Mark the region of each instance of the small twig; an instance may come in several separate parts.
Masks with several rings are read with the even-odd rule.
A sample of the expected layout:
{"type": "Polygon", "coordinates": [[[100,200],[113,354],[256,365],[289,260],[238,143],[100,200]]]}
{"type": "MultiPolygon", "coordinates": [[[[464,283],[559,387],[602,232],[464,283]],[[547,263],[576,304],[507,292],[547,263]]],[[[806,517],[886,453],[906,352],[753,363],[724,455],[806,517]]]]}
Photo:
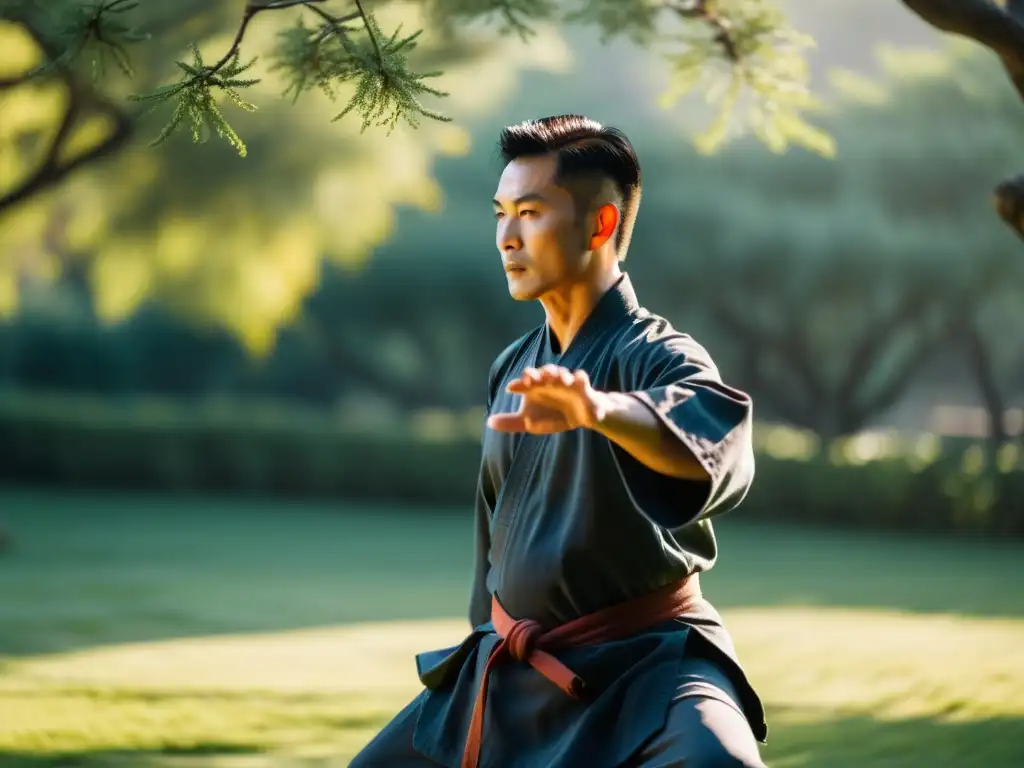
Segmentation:
{"type": "Polygon", "coordinates": [[[710,7],[708,0],[694,0],[684,5],[671,5],[667,6],[683,19],[700,19],[710,26],[714,32],[714,41],[722,46],[728,58],[734,63],[739,61],[741,57],[736,42],[733,38],[731,25],[728,19],[723,17],[710,7]]]}
{"type": "Polygon", "coordinates": [[[245,8],[242,19],[231,46],[221,59],[207,70],[207,75],[213,75],[227,64],[238,52],[249,23],[261,10],[266,10],[267,6],[261,7],[254,6],[250,3],[245,8]]]}
{"type": "Polygon", "coordinates": [[[279,10],[297,6],[305,6],[313,8],[312,4],[324,2],[327,0],[270,0],[270,2],[261,3],[250,0],[245,7],[241,21],[235,37],[230,48],[219,61],[206,70],[207,76],[213,75],[227,64],[238,52],[249,24],[254,17],[264,10],[279,10]]]}
{"type": "Polygon", "coordinates": [[[342,17],[336,17],[316,6],[328,0],[269,0],[269,2],[259,2],[252,0],[245,7],[241,21],[235,37],[230,48],[218,62],[206,69],[205,76],[211,76],[221,69],[238,53],[249,24],[255,16],[264,11],[271,10],[280,10],[294,7],[303,6],[316,13],[329,23],[333,25],[340,25],[353,20],[362,16],[365,22],[365,15],[360,7],[359,12],[342,17]]]}
{"type": "MultiPolygon", "coordinates": [[[[379,61],[381,60],[381,52],[376,38],[371,29],[368,18],[359,0],[355,0],[357,11],[340,17],[329,13],[317,5],[328,0],[272,0],[265,2],[250,1],[245,7],[241,21],[231,46],[219,61],[204,70],[203,77],[210,78],[230,62],[238,54],[249,24],[256,15],[266,10],[279,10],[301,6],[317,14],[335,31],[339,31],[344,24],[361,18],[372,41],[379,61]]],[[[193,78],[193,82],[200,78],[193,78]]]]}
{"type": "Polygon", "coordinates": [[[335,16],[314,5],[309,5],[308,10],[314,12],[330,25],[341,25],[353,21],[362,17],[361,13],[357,11],[343,16],[335,16]]]}
{"type": "Polygon", "coordinates": [[[326,2],[326,0],[270,0],[270,2],[261,3],[255,2],[250,2],[249,5],[254,7],[258,10],[277,10],[301,5],[305,6],[314,3],[326,2]]]}
{"type": "Polygon", "coordinates": [[[362,6],[362,0],[354,0],[358,13],[362,18],[367,32],[372,42],[378,63],[383,63],[383,57],[378,42],[370,24],[369,19],[362,6]]]}

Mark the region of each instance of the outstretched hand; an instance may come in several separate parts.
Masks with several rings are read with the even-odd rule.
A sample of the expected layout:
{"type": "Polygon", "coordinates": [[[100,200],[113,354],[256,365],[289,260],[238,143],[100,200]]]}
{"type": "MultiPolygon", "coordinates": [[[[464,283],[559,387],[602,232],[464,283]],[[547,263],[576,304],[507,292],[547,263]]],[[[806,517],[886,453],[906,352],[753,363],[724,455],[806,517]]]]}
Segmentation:
{"type": "Polygon", "coordinates": [[[547,365],[539,369],[526,368],[521,376],[508,384],[506,391],[523,396],[518,412],[491,415],[486,423],[491,429],[504,432],[522,432],[536,434],[549,434],[568,431],[579,428],[592,428],[602,420],[605,414],[605,407],[600,393],[593,388],[586,372],[581,370],[573,371],[554,365],[547,365]]]}

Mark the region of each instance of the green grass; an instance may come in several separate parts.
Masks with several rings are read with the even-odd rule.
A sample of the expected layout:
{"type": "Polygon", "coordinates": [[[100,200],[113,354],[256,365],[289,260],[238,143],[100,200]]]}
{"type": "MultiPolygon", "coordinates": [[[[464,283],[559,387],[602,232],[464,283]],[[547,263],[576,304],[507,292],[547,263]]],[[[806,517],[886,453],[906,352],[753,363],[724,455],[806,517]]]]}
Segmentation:
{"type": "MultiPolygon", "coordinates": [[[[433,511],[326,505],[0,492],[0,523],[10,529],[14,545],[0,556],[0,767],[228,768],[342,766],[416,689],[412,654],[459,639],[463,633],[471,534],[467,516],[433,511]]],[[[824,532],[752,525],[739,513],[719,526],[723,557],[704,583],[707,594],[721,607],[752,678],[766,699],[773,734],[764,755],[771,767],[896,768],[1024,765],[1024,548],[1021,544],[824,532]]]]}

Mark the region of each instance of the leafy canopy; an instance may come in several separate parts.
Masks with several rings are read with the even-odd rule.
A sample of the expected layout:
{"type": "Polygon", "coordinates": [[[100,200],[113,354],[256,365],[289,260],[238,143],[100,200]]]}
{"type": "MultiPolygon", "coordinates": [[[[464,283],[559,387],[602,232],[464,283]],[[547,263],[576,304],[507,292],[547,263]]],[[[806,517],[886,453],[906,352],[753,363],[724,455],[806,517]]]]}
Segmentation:
{"type": "MultiPolygon", "coordinates": [[[[504,33],[529,37],[540,22],[596,24],[605,40],[621,36],[662,52],[674,76],[663,101],[667,105],[700,88],[719,111],[709,126],[696,137],[697,149],[708,154],[749,128],[775,153],[795,144],[829,157],[835,152],[831,137],[805,120],[804,114],[817,106],[808,88],[809,74],[804,52],[814,41],[790,28],[781,12],[768,0],[470,0],[423,0],[432,20],[450,32],[475,21],[496,22],[504,33]]],[[[246,145],[217,101],[225,101],[247,112],[257,109],[241,94],[260,80],[246,74],[257,59],[243,59],[244,37],[253,19],[262,12],[292,8],[305,12],[280,31],[269,55],[272,69],[286,81],[285,94],[295,99],[315,88],[335,99],[342,90],[351,95],[335,119],[358,114],[363,130],[376,126],[392,131],[400,121],[416,127],[423,120],[446,121],[450,118],[424,102],[429,98],[441,101],[447,94],[428,84],[441,72],[418,72],[409,62],[422,29],[406,35],[400,28],[386,34],[377,23],[371,0],[248,0],[231,47],[214,63],[205,62],[194,45],[190,61],[177,61],[178,80],[130,99],[170,113],[154,142],[159,144],[184,127],[197,143],[216,133],[244,156],[246,145]]],[[[58,67],[87,67],[96,80],[104,76],[111,61],[127,76],[133,75],[131,51],[149,37],[134,21],[135,0],[50,0],[44,5],[25,0],[0,0],[2,17],[28,24],[49,55],[39,72],[58,67]]]]}

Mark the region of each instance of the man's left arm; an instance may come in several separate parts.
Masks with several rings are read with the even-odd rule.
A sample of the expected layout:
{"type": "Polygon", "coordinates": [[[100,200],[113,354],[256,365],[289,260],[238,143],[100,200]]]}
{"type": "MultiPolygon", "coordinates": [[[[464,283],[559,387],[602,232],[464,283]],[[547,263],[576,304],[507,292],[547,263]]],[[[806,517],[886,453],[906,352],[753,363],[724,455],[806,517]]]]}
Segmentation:
{"type": "Polygon", "coordinates": [[[696,457],[692,449],[679,439],[671,427],[635,395],[611,392],[597,392],[601,417],[593,429],[613,442],[651,470],[673,478],[710,483],[711,477],[708,471],[696,457]]]}
{"type": "Polygon", "coordinates": [[[643,339],[622,362],[623,392],[597,392],[600,417],[592,428],[611,442],[616,462],[634,501],[643,513],[664,527],[677,527],[730,510],[743,500],[753,480],[752,401],[746,393],[725,385],[706,351],[689,336],[672,332],[659,339],[643,339]]]}

